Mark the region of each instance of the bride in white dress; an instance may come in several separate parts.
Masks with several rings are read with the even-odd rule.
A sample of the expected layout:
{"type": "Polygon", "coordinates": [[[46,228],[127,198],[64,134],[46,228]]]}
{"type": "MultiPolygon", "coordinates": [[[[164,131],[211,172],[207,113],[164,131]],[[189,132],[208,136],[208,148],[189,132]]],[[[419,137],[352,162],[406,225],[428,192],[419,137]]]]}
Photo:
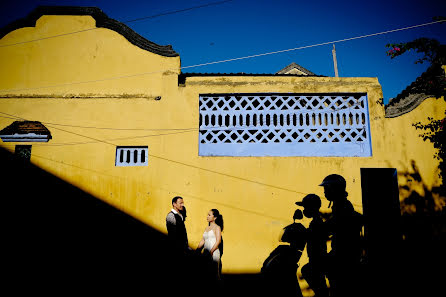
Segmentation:
{"type": "Polygon", "coordinates": [[[204,249],[205,252],[210,254],[212,259],[213,265],[214,263],[211,273],[215,274],[216,279],[219,280],[221,272],[221,259],[223,248],[222,250],[223,245],[221,233],[223,229],[223,220],[222,216],[217,209],[212,209],[208,212],[207,219],[208,225],[205,230],[202,238],[196,250],[204,249]]]}

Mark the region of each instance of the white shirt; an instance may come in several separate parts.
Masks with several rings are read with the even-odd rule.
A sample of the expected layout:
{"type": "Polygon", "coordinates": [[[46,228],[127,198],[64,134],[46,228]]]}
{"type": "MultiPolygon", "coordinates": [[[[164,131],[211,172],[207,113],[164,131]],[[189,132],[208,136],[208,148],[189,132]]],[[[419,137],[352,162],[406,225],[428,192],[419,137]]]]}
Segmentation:
{"type": "Polygon", "coordinates": [[[171,210],[171,211],[176,214],[180,215],[180,216],[184,222],[184,220],[183,215],[174,209],[171,210]]]}

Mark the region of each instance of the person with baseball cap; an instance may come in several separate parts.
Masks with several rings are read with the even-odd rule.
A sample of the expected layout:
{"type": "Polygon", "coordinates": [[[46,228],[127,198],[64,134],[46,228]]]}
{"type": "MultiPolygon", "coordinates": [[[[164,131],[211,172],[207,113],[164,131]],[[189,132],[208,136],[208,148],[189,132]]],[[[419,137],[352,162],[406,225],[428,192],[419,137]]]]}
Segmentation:
{"type": "Polygon", "coordinates": [[[317,297],[328,296],[328,290],[325,277],[325,270],[324,266],[327,255],[327,247],[326,243],[328,238],[321,215],[319,211],[321,206],[321,200],[319,196],[315,194],[307,194],[302,201],[295,202],[295,204],[304,208],[303,213],[306,217],[312,219],[307,230],[307,251],[309,262],[303,266],[301,271],[303,277],[307,282],[317,297]]]}
{"type": "Polygon", "coordinates": [[[335,174],[330,174],[324,178],[320,186],[324,187],[324,192],[326,199],[330,201],[330,205],[332,204],[332,216],[324,223],[326,230],[331,237],[331,250],[328,255],[326,263],[327,271],[327,277],[329,280],[332,293],[332,296],[349,296],[358,295],[357,288],[358,279],[357,279],[362,250],[361,247],[361,238],[362,222],[358,217],[362,216],[355,211],[352,204],[347,198],[348,194],[346,191],[346,181],[341,175],[335,174]]]}
{"type": "Polygon", "coordinates": [[[293,223],[287,226],[283,229],[284,231],[279,242],[288,243],[290,244],[281,244],[275,248],[264,262],[261,269],[263,292],[265,296],[288,296],[303,297],[302,292],[297,277],[298,263],[305,247],[307,236],[307,230],[301,223],[297,222],[303,218],[302,210],[298,209],[294,211],[293,219],[293,223]]]}

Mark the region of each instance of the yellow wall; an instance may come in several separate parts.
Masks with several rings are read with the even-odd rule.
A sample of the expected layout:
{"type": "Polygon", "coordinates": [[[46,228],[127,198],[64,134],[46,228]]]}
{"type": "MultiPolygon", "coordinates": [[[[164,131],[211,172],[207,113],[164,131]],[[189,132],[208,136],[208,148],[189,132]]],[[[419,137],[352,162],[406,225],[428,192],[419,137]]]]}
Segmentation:
{"type": "Polygon", "coordinates": [[[425,196],[424,189],[430,190],[434,187],[438,187],[441,183],[439,177],[438,160],[433,158],[436,151],[438,152],[429,141],[425,141],[419,136],[427,131],[421,130],[417,130],[412,124],[419,122],[425,124],[429,124],[428,116],[437,120],[444,118],[446,107],[446,103],[443,97],[438,99],[434,98],[429,98],[425,100],[415,109],[410,112],[395,118],[386,118],[383,124],[386,147],[386,166],[391,167],[398,168],[399,178],[398,182],[400,186],[408,186],[410,190],[400,191],[400,201],[408,196],[411,191],[417,191],[421,196],[425,196]],[[407,173],[411,174],[415,173],[418,169],[421,174],[421,183],[415,180],[407,177],[407,173]]]}
{"type": "MultiPolygon", "coordinates": [[[[410,123],[426,120],[427,115],[439,118],[444,115],[445,105],[444,100],[428,99],[409,114],[386,120],[383,107],[376,102],[383,96],[377,78],[289,77],[188,77],[184,86],[177,86],[177,75],[180,71],[180,57],[163,57],[138,48],[114,31],[102,28],[40,41],[0,48],[0,111],[23,119],[41,121],[51,132],[53,138],[49,143],[33,144],[31,162],[124,211],[165,233],[165,216],[170,209],[171,198],[176,195],[183,195],[188,212],[186,224],[191,245],[196,247],[206,225],[206,215],[209,209],[218,208],[225,219],[223,272],[259,272],[263,262],[277,244],[282,228],[291,222],[295,207],[294,203],[308,193],[315,193],[323,197],[322,188],[317,186],[327,174],[338,173],[346,177],[349,197],[357,210],[362,213],[360,174],[361,167],[395,167],[400,172],[409,170],[411,161],[415,160],[424,180],[430,187],[439,183],[436,169],[439,163],[433,159],[434,150],[430,143],[424,143],[410,123]],[[319,157],[198,157],[198,99],[200,93],[305,93],[364,92],[368,94],[373,157],[360,158],[319,157]],[[145,167],[114,167],[116,145],[147,145],[149,149],[149,165],[145,167]],[[147,74],[123,78],[124,75],[147,74]],[[168,130],[190,128],[186,131],[168,130]],[[110,128],[116,129],[97,129],[85,127],[110,128]]],[[[88,16],[44,16],[38,20],[36,27],[17,29],[0,40],[1,45],[94,28],[94,19],[88,16]]],[[[15,120],[0,115],[0,127],[4,128],[15,120]]],[[[1,146],[13,151],[15,143],[1,143],[1,146]]],[[[323,210],[327,211],[328,202],[323,200],[323,210]]]]}
{"type": "Polygon", "coordinates": [[[95,20],[90,16],[57,16],[52,15],[40,17],[37,22],[35,27],[27,27],[16,30],[8,34],[0,40],[1,50],[0,88],[3,93],[26,94],[55,94],[68,96],[72,93],[79,94],[101,95],[106,94],[127,94],[151,96],[158,96],[164,89],[173,87],[177,81],[175,73],[179,72],[179,57],[163,57],[144,50],[128,42],[123,36],[116,32],[108,29],[95,27],[95,20]],[[88,83],[80,83],[86,81],[96,81],[88,83]],[[59,36],[55,38],[47,38],[52,36],[59,36]],[[39,40],[34,42],[24,41],[39,40]],[[18,44],[13,46],[3,45],[18,44]]]}

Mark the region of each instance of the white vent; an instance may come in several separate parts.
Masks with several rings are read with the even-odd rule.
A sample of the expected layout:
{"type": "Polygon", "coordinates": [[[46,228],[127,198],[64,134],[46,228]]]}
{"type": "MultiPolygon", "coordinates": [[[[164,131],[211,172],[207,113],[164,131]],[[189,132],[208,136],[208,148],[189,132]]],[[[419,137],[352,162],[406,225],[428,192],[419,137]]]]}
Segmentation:
{"type": "Polygon", "coordinates": [[[371,142],[369,126],[368,100],[366,94],[211,94],[200,95],[199,102],[200,114],[199,156],[341,156],[360,157],[371,156],[371,142]]]}
{"type": "Polygon", "coordinates": [[[116,148],[116,153],[115,166],[148,166],[148,146],[120,146],[116,148]]]}

